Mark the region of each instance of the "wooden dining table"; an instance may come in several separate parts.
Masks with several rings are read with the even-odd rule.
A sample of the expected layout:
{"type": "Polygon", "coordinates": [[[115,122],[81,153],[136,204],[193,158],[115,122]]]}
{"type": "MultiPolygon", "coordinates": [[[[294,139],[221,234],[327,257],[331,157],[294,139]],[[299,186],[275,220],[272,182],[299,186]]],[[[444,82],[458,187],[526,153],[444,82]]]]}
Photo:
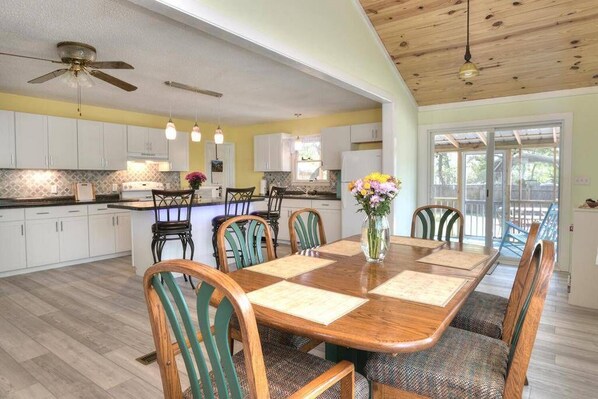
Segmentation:
{"type": "MultiPolygon", "coordinates": [[[[399,353],[420,351],[431,347],[437,342],[465,301],[500,255],[496,249],[477,245],[446,242],[442,247],[434,249],[392,243],[383,263],[368,263],[362,253],[351,256],[338,255],[311,250],[303,251],[302,255],[334,260],[332,264],[286,279],[293,283],[358,297],[367,298],[367,302],[328,325],[316,323],[262,306],[254,305],[257,322],[281,330],[327,342],[326,355],[331,361],[347,355],[339,355],[338,348],[349,348],[364,351],[399,353]],[[436,306],[374,294],[368,292],[400,273],[407,270],[443,276],[464,278],[468,280],[444,307],[436,306]],[[418,262],[422,257],[443,249],[488,255],[486,260],[469,270],[418,262]]],[[[230,275],[247,293],[273,284],[284,279],[252,271],[248,268],[232,272],[230,275]]],[[[344,240],[359,241],[359,235],[344,240]]]]}

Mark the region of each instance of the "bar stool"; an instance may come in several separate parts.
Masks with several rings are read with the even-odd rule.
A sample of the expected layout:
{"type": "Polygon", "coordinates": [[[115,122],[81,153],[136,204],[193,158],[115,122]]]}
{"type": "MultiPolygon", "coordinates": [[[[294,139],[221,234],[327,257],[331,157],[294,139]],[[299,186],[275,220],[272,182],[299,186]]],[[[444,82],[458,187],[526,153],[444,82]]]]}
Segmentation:
{"type": "MultiPolygon", "coordinates": [[[[187,246],[189,246],[190,252],[190,259],[193,260],[194,254],[194,243],[192,237],[191,212],[195,190],[152,190],[152,194],[154,205],[155,222],[152,226],[152,238],[151,247],[154,263],[159,263],[162,259],[162,250],[167,241],[180,240],[183,250],[183,259],[186,259],[187,246]]],[[[190,276],[188,277],[192,288],[195,288],[190,276]]],[[[183,275],[186,282],[187,276],[183,275]]]]}
{"type": "Polygon", "coordinates": [[[275,256],[277,257],[278,238],[279,228],[279,221],[282,202],[287,189],[286,187],[272,186],[269,194],[267,211],[256,211],[252,212],[251,215],[258,216],[266,220],[273,232],[272,243],[273,241],[275,256]]]}
{"type": "Polygon", "coordinates": [[[216,216],[212,220],[212,228],[213,236],[212,234],[213,255],[216,261],[217,268],[220,269],[220,265],[217,244],[217,233],[220,226],[223,223],[227,220],[233,217],[243,215],[248,215],[251,200],[255,187],[251,187],[247,188],[226,188],[225,199],[225,214],[216,216]]]}

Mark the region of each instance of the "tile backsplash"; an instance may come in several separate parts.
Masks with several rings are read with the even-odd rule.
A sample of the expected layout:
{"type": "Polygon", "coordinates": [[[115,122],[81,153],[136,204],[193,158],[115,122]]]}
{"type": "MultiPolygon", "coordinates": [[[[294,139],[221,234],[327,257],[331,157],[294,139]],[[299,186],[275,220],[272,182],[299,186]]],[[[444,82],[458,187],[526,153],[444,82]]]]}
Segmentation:
{"type": "Polygon", "coordinates": [[[120,192],[120,186],[123,182],[132,181],[152,181],[161,182],[165,184],[169,183],[173,189],[180,187],[180,172],[159,172],[157,163],[132,163],[128,170],[114,171],[78,170],[36,170],[0,169],[0,198],[31,198],[57,196],[67,196],[74,195],[72,188],[72,183],[83,182],[94,183],[98,194],[107,194],[112,193],[112,185],[117,184],[120,192]],[[57,194],[51,194],[51,185],[57,185],[57,194]]]}
{"type": "Polygon", "coordinates": [[[336,193],[336,187],[337,181],[340,176],[340,171],[329,171],[329,181],[326,186],[298,185],[292,184],[292,177],[290,172],[265,172],[264,177],[268,183],[268,186],[275,185],[286,186],[290,190],[296,191],[297,190],[307,190],[305,189],[336,193]]]}

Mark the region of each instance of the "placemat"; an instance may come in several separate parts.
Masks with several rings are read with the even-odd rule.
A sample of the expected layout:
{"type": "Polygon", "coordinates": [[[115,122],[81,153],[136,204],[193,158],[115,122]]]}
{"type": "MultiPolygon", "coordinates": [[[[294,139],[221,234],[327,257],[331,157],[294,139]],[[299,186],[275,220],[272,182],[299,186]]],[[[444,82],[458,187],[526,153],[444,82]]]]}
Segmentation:
{"type": "Polygon", "coordinates": [[[488,259],[489,255],[444,249],[426,256],[418,260],[418,262],[433,264],[467,270],[471,270],[487,259],[488,259]]]}
{"type": "Polygon", "coordinates": [[[359,242],[344,240],[339,241],[316,248],[314,250],[319,252],[347,256],[353,256],[362,253],[361,244],[359,242]]]}
{"type": "Polygon", "coordinates": [[[445,242],[426,239],[406,237],[402,236],[391,236],[391,243],[395,244],[413,246],[421,247],[426,248],[435,249],[445,245],[445,242]]]}
{"type": "Polygon", "coordinates": [[[246,268],[244,269],[285,279],[287,279],[334,263],[336,261],[326,259],[297,255],[286,256],[275,260],[246,268]]]}
{"type": "Polygon", "coordinates": [[[360,306],[369,300],[366,298],[361,298],[324,290],[293,283],[286,281],[282,281],[251,292],[247,294],[251,303],[308,320],[319,324],[328,325],[360,306]]]}
{"type": "Polygon", "coordinates": [[[435,306],[444,307],[454,296],[468,281],[468,279],[423,273],[408,270],[402,272],[369,292],[369,293],[392,297],[409,301],[427,304],[435,306]]]}

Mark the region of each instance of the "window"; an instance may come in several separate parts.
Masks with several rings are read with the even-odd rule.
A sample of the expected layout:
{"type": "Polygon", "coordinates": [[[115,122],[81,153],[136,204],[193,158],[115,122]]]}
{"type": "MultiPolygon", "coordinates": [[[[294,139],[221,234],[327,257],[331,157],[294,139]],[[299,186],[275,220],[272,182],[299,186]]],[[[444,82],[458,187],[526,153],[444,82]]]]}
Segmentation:
{"type": "Polygon", "coordinates": [[[328,171],[322,170],[321,153],[321,144],[319,135],[315,135],[313,136],[305,136],[300,138],[301,143],[298,150],[294,151],[293,174],[293,182],[304,184],[309,183],[328,182],[328,171]]]}

